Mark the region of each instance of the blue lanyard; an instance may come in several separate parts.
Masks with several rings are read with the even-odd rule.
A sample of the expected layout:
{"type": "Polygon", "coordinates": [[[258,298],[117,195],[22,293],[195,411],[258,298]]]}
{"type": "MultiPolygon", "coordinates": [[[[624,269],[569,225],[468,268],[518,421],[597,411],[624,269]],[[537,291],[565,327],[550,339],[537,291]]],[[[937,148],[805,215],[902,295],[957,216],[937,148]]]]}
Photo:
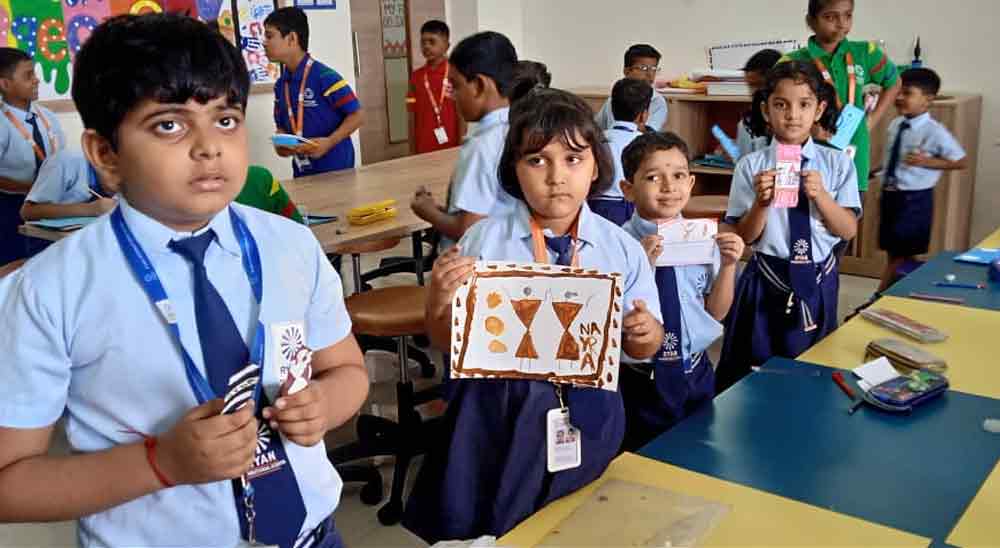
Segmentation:
{"type": "MultiPolygon", "coordinates": [[[[119,245],[133,273],[140,282],[148,297],[160,314],[181,350],[187,379],[199,403],[202,404],[224,395],[214,393],[209,382],[194,363],[182,342],[175,312],[157,273],[151,262],[125,221],[119,205],[111,214],[110,221],[119,245]]],[[[242,263],[256,300],[259,306],[262,300],[262,274],[260,258],[256,243],[245,223],[230,206],[229,211],[234,233],[239,243],[242,253],[242,263]]],[[[253,364],[263,367],[264,347],[264,329],[259,317],[258,310],[258,320],[251,347],[250,359],[253,364]]],[[[258,403],[261,386],[258,381],[254,394],[254,401],[258,403]]]]}

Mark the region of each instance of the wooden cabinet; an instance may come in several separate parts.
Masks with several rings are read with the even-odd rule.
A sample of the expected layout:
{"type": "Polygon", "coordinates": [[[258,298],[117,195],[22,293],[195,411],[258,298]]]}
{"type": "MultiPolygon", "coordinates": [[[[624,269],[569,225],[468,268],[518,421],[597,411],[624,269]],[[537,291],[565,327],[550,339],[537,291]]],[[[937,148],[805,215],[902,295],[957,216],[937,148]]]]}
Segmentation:
{"type": "MultiPolygon", "coordinates": [[[[975,188],[977,157],[982,105],[981,95],[956,93],[943,95],[932,105],[931,114],[954,134],[969,156],[969,170],[943,173],[935,191],[935,209],[930,250],[931,255],[944,250],[961,250],[969,247],[973,196],[975,188]]],[[[711,127],[717,123],[731,136],[735,135],[736,122],[751,104],[748,96],[720,96],[665,94],[668,104],[668,120],[665,129],[676,133],[688,143],[692,156],[696,158],[714,150],[718,143],[711,134],[711,127]]],[[[841,266],[841,272],[878,278],[885,262],[885,254],[878,249],[879,197],[881,181],[873,176],[863,202],[864,214],[858,236],[848,249],[841,266]]],[[[694,194],[728,194],[733,170],[693,166],[692,170],[697,176],[694,194]]],[[[877,174],[883,161],[887,127],[895,113],[894,109],[872,130],[872,171],[877,174]]],[[[581,88],[572,90],[586,100],[597,111],[608,97],[608,90],[599,88],[581,88]]]]}

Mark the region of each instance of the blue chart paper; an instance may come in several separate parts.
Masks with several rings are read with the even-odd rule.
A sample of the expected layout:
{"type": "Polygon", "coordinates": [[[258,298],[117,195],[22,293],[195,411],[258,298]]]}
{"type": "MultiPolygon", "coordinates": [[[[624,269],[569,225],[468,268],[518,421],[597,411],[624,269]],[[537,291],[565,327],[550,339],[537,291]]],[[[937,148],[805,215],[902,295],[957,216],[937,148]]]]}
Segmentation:
{"type": "Polygon", "coordinates": [[[866,113],[861,109],[854,105],[846,105],[841,112],[837,122],[836,134],[829,142],[829,144],[840,150],[844,150],[850,143],[858,128],[863,121],[866,113]]]}
{"type": "Polygon", "coordinates": [[[960,262],[976,264],[987,265],[1000,258],[1000,249],[986,248],[975,248],[965,253],[959,255],[954,258],[955,261],[960,262]]]}
{"type": "Polygon", "coordinates": [[[738,146],[718,125],[714,125],[711,130],[713,135],[719,142],[725,152],[729,155],[733,162],[738,161],[740,156],[740,150],[738,146]]]}

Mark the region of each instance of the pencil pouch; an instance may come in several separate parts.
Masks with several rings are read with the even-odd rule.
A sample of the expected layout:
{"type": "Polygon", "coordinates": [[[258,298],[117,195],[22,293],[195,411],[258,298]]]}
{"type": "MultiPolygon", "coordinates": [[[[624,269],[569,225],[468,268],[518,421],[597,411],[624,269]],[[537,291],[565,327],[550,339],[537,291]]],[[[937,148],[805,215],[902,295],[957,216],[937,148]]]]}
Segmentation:
{"type": "Polygon", "coordinates": [[[912,338],[922,343],[928,343],[941,342],[947,339],[948,335],[939,330],[896,312],[884,309],[877,309],[867,308],[859,314],[866,319],[892,330],[912,338]]]}
{"type": "Polygon", "coordinates": [[[928,352],[899,340],[890,338],[872,340],[867,346],[865,361],[869,361],[885,356],[895,368],[906,370],[925,370],[937,373],[942,373],[948,368],[945,360],[928,352]]]}
{"type": "Polygon", "coordinates": [[[396,216],[398,212],[394,206],[397,202],[391,199],[352,208],[348,213],[348,222],[353,225],[367,225],[379,221],[392,218],[396,216]]]}
{"type": "Polygon", "coordinates": [[[866,394],[867,398],[874,400],[873,404],[882,409],[897,411],[909,411],[913,408],[939,396],[947,390],[949,383],[944,376],[928,371],[914,371],[907,375],[899,376],[872,387],[866,394]]]}

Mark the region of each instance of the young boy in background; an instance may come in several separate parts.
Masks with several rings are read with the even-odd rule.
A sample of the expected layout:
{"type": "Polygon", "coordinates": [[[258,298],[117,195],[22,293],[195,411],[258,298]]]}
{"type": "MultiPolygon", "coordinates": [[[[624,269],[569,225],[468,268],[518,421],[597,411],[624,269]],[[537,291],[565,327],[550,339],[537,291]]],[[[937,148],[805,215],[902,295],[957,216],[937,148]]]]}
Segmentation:
{"type": "Polygon", "coordinates": [[[891,285],[897,269],[905,262],[928,251],[933,218],[934,189],[943,171],[965,169],[968,163],[965,151],[948,129],[933,118],[928,111],[940,88],[941,80],[934,71],[923,67],[902,72],[902,89],[895,99],[895,105],[900,115],[889,124],[885,156],[887,162],[884,174],[880,208],[881,213],[879,239],[880,248],[887,252],[888,258],[878,291],[883,291],[891,285]]]}
{"type": "Polygon", "coordinates": [[[421,52],[425,60],[425,65],[414,71],[411,77],[406,101],[409,114],[409,138],[412,153],[419,154],[460,146],[464,130],[464,124],[458,114],[454,97],[448,80],[450,65],[447,56],[450,45],[450,30],[445,22],[438,20],[431,20],[424,23],[421,28],[421,52]]]}
{"type": "Polygon", "coordinates": [[[279,132],[292,134],[309,139],[311,143],[292,147],[276,146],[275,150],[281,157],[292,157],[294,177],[300,177],[355,167],[355,152],[350,135],[362,126],[364,118],[360,103],[346,80],[336,71],[317,61],[308,53],[309,25],[305,12],[296,6],[276,9],[265,20],[265,50],[269,59],[283,65],[281,75],[275,85],[275,122],[279,132]]]}

